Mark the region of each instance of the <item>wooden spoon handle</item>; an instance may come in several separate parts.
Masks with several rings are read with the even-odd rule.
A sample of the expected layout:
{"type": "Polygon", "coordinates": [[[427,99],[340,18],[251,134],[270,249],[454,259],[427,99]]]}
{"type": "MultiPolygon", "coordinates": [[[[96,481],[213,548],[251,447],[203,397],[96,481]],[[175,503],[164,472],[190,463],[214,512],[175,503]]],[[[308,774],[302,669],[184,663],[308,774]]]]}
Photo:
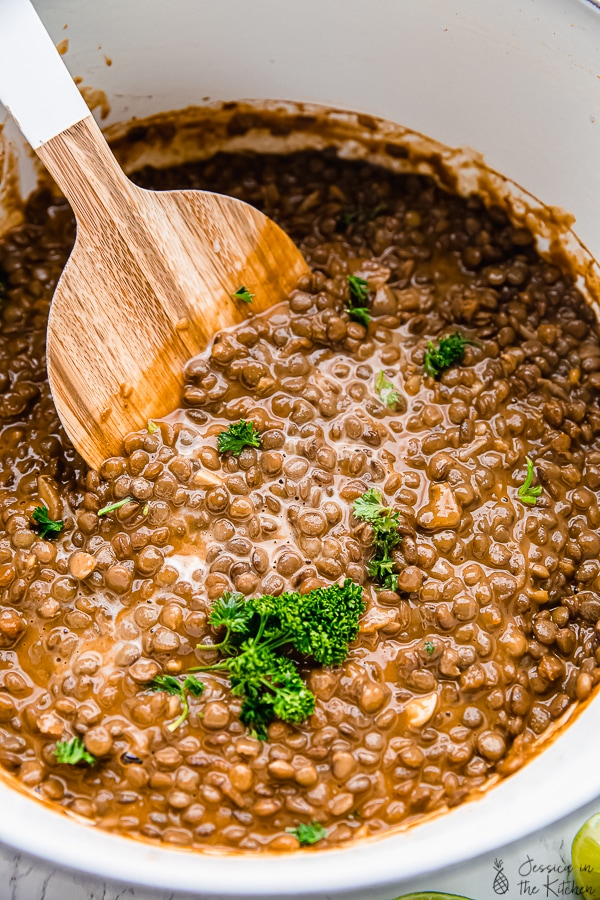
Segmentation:
{"type": "Polygon", "coordinates": [[[109,222],[118,224],[119,219],[127,219],[128,205],[135,202],[136,196],[142,193],[125,175],[116,160],[94,118],[90,115],[54,137],[37,148],[37,154],[65,195],[74,211],[79,225],[92,229],[102,228],[109,222]]]}
{"type": "Polygon", "coordinates": [[[0,0],[0,99],[16,120],[21,130],[34,150],[71,126],[90,115],[89,110],[41,21],[29,0],[0,0]]]}
{"type": "Polygon", "coordinates": [[[103,219],[109,218],[116,199],[135,192],[135,188],[122,172],[46,30],[29,0],[0,0],[0,99],[17,121],[21,130],[71,204],[80,223],[85,222],[93,227],[101,226],[103,219]]]}

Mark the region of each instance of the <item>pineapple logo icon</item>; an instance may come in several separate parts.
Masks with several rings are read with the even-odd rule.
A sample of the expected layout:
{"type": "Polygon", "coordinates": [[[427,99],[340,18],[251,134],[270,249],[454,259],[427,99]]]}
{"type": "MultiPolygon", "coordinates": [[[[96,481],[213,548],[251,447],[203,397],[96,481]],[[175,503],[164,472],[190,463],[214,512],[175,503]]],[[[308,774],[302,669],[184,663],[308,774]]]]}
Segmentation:
{"type": "Polygon", "coordinates": [[[493,864],[495,871],[495,875],[492,888],[496,894],[501,895],[507,894],[509,887],[509,882],[503,870],[503,860],[499,859],[495,859],[493,864]]]}

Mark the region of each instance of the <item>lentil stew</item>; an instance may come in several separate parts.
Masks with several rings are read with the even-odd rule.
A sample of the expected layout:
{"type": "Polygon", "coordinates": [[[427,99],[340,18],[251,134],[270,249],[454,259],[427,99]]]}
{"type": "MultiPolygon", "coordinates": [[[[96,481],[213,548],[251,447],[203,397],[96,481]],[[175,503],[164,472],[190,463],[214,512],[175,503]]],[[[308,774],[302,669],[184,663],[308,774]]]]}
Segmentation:
{"type": "MultiPolygon", "coordinates": [[[[299,245],[313,270],[283,306],[249,319],[187,365],[181,410],[125,439],[122,456],[106,460],[99,472],[87,470],[60,428],[46,379],[43,343],[50,297],[75,237],[68,205],[40,190],[27,203],[26,220],[0,242],[0,591],[0,762],[33,793],[108,830],[178,846],[236,851],[294,850],[301,844],[333,845],[384,832],[458,803],[523,764],[555,724],[590,695],[600,676],[600,405],[600,331],[571,274],[539,258],[530,232],[512,225],[502,210],[443,192],[429,179],[336,158],[334,153],[303,152],[284,157],[223,154],[207,162],[138,173],[139,183],[156,189],[207,188],[243,198],[271,215],[299,245]],[[212,606],[226,591],[249,597],[310,592],[345,579],[364,586],[366,610],[346,661],[324,668],[299,657],[295,662],[316,700],[313,715],[297,725],[274,719],[262,742],[240,721],[241,703],[221,671],[195,673],[204,687],[166,688],[181,676],[216,659],[219,634],[208,621],[212,606]],[[260,438],[236,454],[219,452],[218,435],[240,419],[252,423],[260,438]],[[385,566],[373,568],[383,540],[382,516],[388,523],[385,566]],[[444,340],[462,335],[449,366],[444,363],[444,340]],[[371,513],[355,502],[370,496],[371,513]]],[[[232,291],[260,292],[260,285],[232,285],[232,291]]]]}

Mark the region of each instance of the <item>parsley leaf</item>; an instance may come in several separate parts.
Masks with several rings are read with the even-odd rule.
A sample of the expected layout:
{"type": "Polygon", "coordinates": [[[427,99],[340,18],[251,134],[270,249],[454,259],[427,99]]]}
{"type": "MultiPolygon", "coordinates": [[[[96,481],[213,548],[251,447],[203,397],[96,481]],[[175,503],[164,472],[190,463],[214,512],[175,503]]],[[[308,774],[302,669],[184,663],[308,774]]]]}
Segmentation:
{"type": "Polygon", "coordinates": [[[428,655],[432,656],[435,650],[435,647],[432,641],[425,641],[424,644],[424,648],[428,655]]]}
{"type": "Polygon", "coordinates": [[[338,665],[347,657],[349,643],[355,639],[358,632],[358,621],[365,607],[362,597],[362,587],[348,579],[342,584],[316,589],[303,595],[294,592],[284,593],[277,597],[267,595],[247,600],[238,594],[226,593],[214,602],[209,619],[213,626],[225,628],[225,638],[220,644],[198,645],[200,649],[218,649],[222,658],[212,665],[196,667],[191,671],[217,671],[229,674],[232,693],[243,698],[240,719],[261,739],[266,739],[268,725],[276,718],[295,724],[301,723],[314,711],[315,697],[305,684],[298,669],[298,662],[287,654],[291,651],[320,665],[338,665]]]}
{"type": "Polygon", "coordinates": [[[369,290],[368,281],[358,276],[350,275],[347,277],[349,288],[350,299],[355,302],[358,303],[366,301],[369,295],[369,290]]]}
{"type": "Polygon", "coordinates": [[[107,506],[99,510],[97,513],[98,516],[102,516],[108,513],[118,509],[130,502],[134,502],[134,498],[130,497],[125,498],[107,506]]]}
{"type": "Polygon", "coordinates": [[[399,400],[399,394],[390,381],[388,381],[383,370],[381,370],[376,377],[375,384],[375,388],[383,404],[392,409],[396,406],[399,400]]]}
{"type": "Polygon", "coordinates": [[[85,749],[83,739],[76,737],[67,742],[57,741],[54,751],[54,755],[59,764],[66,764],[75,765],[81,762],[85,762],[94,767],[96,761],[94,757],[85,749]]]}
{"type": "Polygon", "coordinates": [[[208,620],[214,628],[224,627],[226,631],[225,638],[219,644],[207,645],[211,647],[218,647],[224,652],[230,641],[231,634],[244,634],[254,613],[253,607],[247,603],[243,594],[225,591],[213,604],[208,620]]]}
{"type": "Polygon", "coordinates": [[[438,380],[447,369],[463,360],[466,345],[476,345],[476,343],[466,338],[458,332],[439,339],[437,348],[429,340],[423,364],[426,374],[438,380]]]}
{"type": "Polygon", "coordinates": [[[244,697],[240,713],[240,721],[254,730],[259,738],[266,739],[266,727],[276,717],[288,723],[299,724],[314,712],[315,697],[305,685],[294,662],[287,657],[276,652],[256,639],[250,639],[241,645],[241,652],[229,660],[228,668],[233,695],[244,697]]]}
{"type": "Polygon", "coordinates": [[[348,306],[347,311],[351,319],[352,319],[367,327],[371,319],[369,313],[368,308],[357,307],[349,308],[348,306]]]}
{"type": "Polygon", "coordinates": [[[151,681],[147,683],[146,688],[152,691],[163,691],[173,696],[179,696],[182,703],[182,713],[176,720],[167,726],[169,731],[174,731],[187,719],[189,712],[189,706],[188,693],[197,697],[201,695],[205,688],[204,684],[198,680],[195,676],[188,674],[182,682],[176,677],[169,675],[158,675],[151,681]]]}
{"type": "Polygon", "coordinates": [[[371,488],[353,502],[353,512],[355,517],[370,524],[373,531],[373,542],[374,553],[368,565],[367,570],[369,576],[385,588],[391,590],[396,590],[398,585],[398,576],[394,572],[394,561],[391,555],[392,550],[400,543],[401,537],[398,532],[399,522],[399,514],[388,507],[384,506],[382,494],[376,488],[371,488]]]}
{"type": "Polygon", "coordinates": [[[350,275],[347,277],[349,290],[349,302],[346,309],[350,318],[361,323],[367,327],[371,318],[368,307],[364,305],[368,298],[369,294],[368,281],[358,276],[350,275]]]}
{"type": "Polygon", "coordinates": [[[50,518],[48,514],[48,508],[45,506],[39,506],[34,509],[32,516],[33,520],[37,523],[39,536],[44,539],[51,539],[57,537],[64,527],[64,520],[59,520],[55,521],[50,518]]]}
{"type": "Polygon", "coordinates": [[[286,832],[294,835],[301,846],[312,845],[327,837],[328,832],[318,821],[314,821],[310,824],[302,823],[295,828],[287,828],[286,832]]]}
{"type": "Polygon", "coordinates": [[[255,294],[252,293],[243,285],[235,291],[230,297],[235,300],[240,300],[246,303],[252,303],[255,294]]]}
{"type": "Polygon", "coordinates": [[[356,499],[353,504],[353,510],[355,517],[367,522],[374,523],[378,521],[384,508],[382,505],[382,495],[377,489],[371,488],[356,499]]]}
{"type": "Polygon", "coordinates": [[[147,429],[148,433],[152,434],[157,432],[159,429],[159,427],[153,420],[149,419],[147,425],[147,429]]]}
{"type": "Polygon", "coordinates": [[[261,445],[261,437],[251,421],[246,421],[242,418],[239,422],[231,424],[228,428],[220,433],[217,440],[218,450],[221,453],[230,453],[235,456],[239,456],[243,448],[247,446],[259,448],[261,445]]]}
{"type": "Polygon", "coordinates": [[[336,223],[336,232],[345,232],[353,224],[364,224],[373,220],[383,212],[386,204],[378,203],[374,205],[365,207],[361,205],[354,209],[344,211],[339,216],[336,223]]]}
{"type": "Polygon", "coordinates": [[[528,457],[526,458],[527,472],[524,483],[519,488],[517,492],[518,497],[524,504],[534,506],[537,504],[537,498],[542,494],[542,486],[539,485],[534,487],[532,485],[535,473],[534,465],[531,459],[528,457]]]}
{"type": "Polygon", "coordinates": [[[345,231],[350,225],[359,221],[360,213],[358,209],[348,210],[341,213],[338,218],[336,224],[336,230],[345,231]]]}

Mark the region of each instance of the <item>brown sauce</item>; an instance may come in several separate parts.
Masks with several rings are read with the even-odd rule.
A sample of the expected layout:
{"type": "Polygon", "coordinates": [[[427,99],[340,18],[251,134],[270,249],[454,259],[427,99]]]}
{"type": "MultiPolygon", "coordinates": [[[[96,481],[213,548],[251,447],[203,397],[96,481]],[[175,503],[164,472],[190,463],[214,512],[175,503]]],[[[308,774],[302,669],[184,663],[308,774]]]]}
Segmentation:
{"type": "Polygon", "coordinates": [[[313,271],[286,305],[256,318],[225,334],[187,367],[183,407],[154,429],[127,437],[122,456],[107,460],[98,472],[88,471],[69,444],[56,417],[45,374],[44,339],[50,297],[75,236],[69,207],[40,192],[28,202],[26,220],[0,243],[4,287],[0,315],[0,761],[33,793],[109,830],[181,846],[249,851],[296,849],[299,841],[285,830],[318,820],[329,832],[319,847],[374,835],[458,803],[523,764],[551,728],[590,693],[599,679],[600,525],[600,344],[598,326],[569,274],[539,258],[528,230],[511,226],[503,211],[445,193],[425,179],[309,151],[284,157],[222,155],[205,163],[139,173],[140,183],[153,188],[203,187],[242,197],[275,218],[301,247],[313,271]],[[212,602],[227,590],[250,596],[309,590],[346,578],[364,585],[367,610],[347,661],[338,668],[301,668],[318,701],[311,719],[295,727],[275,720],[262,743],[239,722],[240,699],[232,696],[226,676],[204,675],[205,693],[190,700],[190,716],[175,732],[167,728],[181,712],[180,699],[144,689],[158,673],[179,675],[204,658],[195,644],[216,639],[206,619],[212,602]],[[365,571],[372,552],[370,527],[352,516],[352,502],[372,486],[399,515],[402,541],[393,554],[398,590],[378,590],[365,571]],[[427,343],[457,331],[470,337],[463,360],[435,381],[422,369],[427,343]],[[261,449],[245,448],[238,458],[217,453],[217,433],[244,417],[261,432],[261,449]],[[368,281],[371,322],[366,327],[346,314],[349,273],[368,281]],[[57,763],[55,742],[81,737],[96,765],[57,763]],[[30,516],[41,501],[66,526],[56,540],[41,540],[30,516]],[[529,456],[542,494],[528,507],[518,496],[529,456]],[[393,408],[384,405],[374,385],[382,370],[400,396],[393,408]],[[104,517],[97,511],[126,497],[132,500],[104,517]]]}

